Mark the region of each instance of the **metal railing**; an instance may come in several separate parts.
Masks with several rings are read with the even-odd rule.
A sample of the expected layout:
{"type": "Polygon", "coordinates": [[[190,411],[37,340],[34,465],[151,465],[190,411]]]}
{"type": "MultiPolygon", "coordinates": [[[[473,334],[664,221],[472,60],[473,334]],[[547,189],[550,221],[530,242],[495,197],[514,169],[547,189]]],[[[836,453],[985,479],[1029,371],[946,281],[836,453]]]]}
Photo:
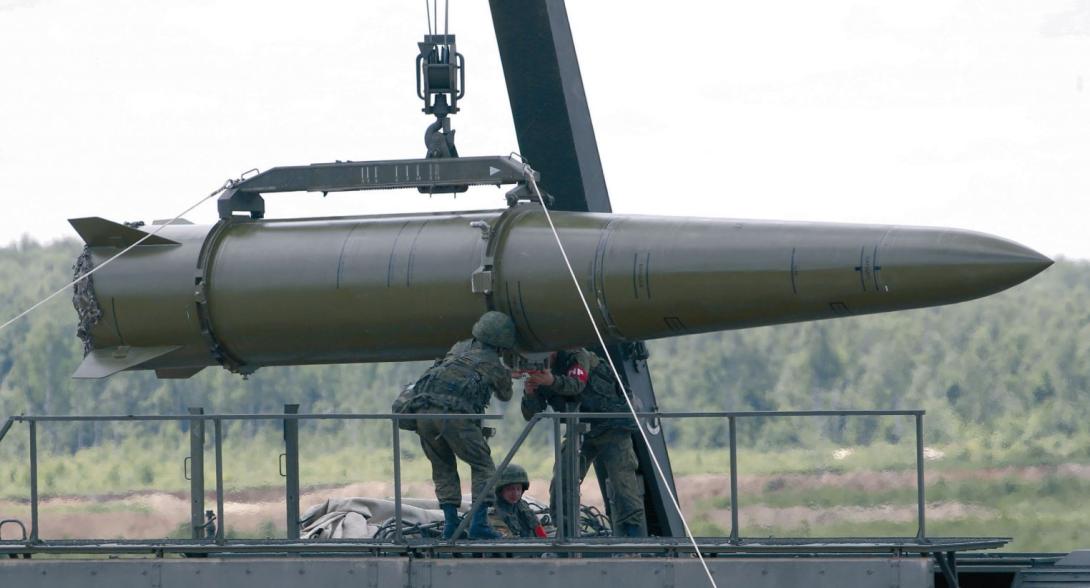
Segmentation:
{"type": "MultiPolygon", "coordinates": [[[[200,535],[208,525],[204,518],[203,500],[204,496],[203,467],[204,423],[212,421],[215,462],[216,528],[214,540],[217,545],[225,545],[223,462],[223,437],[222,426],[224,421],[283,420],[285,435],[285,460],[289,470],[281,473],[287,478],[286,511],[289,538],[298,538],[299,495],[298,490],[298,420],[327,420],[386,421],[391,423],[395,501],[395,536],[397,541],[403,541],[401,530],[402,507],[401,476],[400,421],[409,417],[399,414],[359,414],[353,413],[297,414],[298,405],[285,405],[285,414],[204,414],[201,408],[191,408],[188,415],[173,415],[49,416],[23,415],[10,417],[0,429],[0,443],[15,422],[25,422],[28,426],[29,441],[30,497],[31,519],[28,544],[39,543],[39,512],[37,426],[39,422],[127,422],[172,421],[190,423],[191,454],[188,458],[191,486],[191,522],[193,529],[193,539],[201,539],[200,535]]],[[[501,420],[503,415],[451,414],[414,414],[410,417],[415,420],[452,419],[501,420]]]]}
{"type": "MultiPolygon", "coordinates": [[[[559,542],[577,537],[580,499],[579,448],[580,429],[582,422],[633,417],[631,413],[542,412],[533,416],[504,458],[497,466],[496,472],[485,487],[492,488],[537,423],[547,419],[553,421],[554,467],[554,487],[558,489],[555,503],[557,512],[551,513],[557,530],[556,538],[559,542]],[[560,428],[562,421],[566,430],[563,443],[560,428]]],[[[731,520],[730,543],[735,544],[741,542],[739,518],[737,441],[737,419],[770,417],[886,416],[912,416],[915,422],[915,457],[917,493],[917,533],[914,539],[921,544],[926,542],[926,522],[923,425],[924,410],[810,410],[806,411],[765,411],[636,413],[645,429],[647,420],[709,418],[724,418],[728,420],[729,436],[729,461],[731,520]]],[[[472,515],[484,502],[484,497],[477,497],[455,533],[455,539],[464,531],[472,515]]],[[[654,471],[644,475],[656,475],[654,471]]]]}
{"type": "MultiPolygon", "coordinates": [[[[456,419],[499,420],[503,415],[453,414],[356,414],[352,413],[298,414],[298,404],[287,404],[284,414],[204,414],[201,408],[191,408],[186,415],[44,416],[25,415],[9,417],[0,429],[0,443],[16,422],[28,424],[29,443],[30,529],[24,539],[27,546],[39,544],[38,424],[46,422],[132,422],[165,421],[189,422],[190,454],[184,461],[183,473],[190,482],[192,541],[203,544],[210,540],[220,547],[228,544],[225,534],[223,464],[223,421],[282,420],[286,450],[280,456],[280,475],[286,479],[285,488],[287,540],[299,539],[299,421],[335,420],[342,421],[389,421],[391,429],[394,497],[394,544],[406,545],[403,534],[400,421],[409,419],[446,420],[456,419]],[[205,424],[211,420],[213,432],[216,506],[214,522],[204,511],[204,446],[205,424]],[[209,537],[205,536],[214,523],[215,532],[209,537]]],[[[492,488],[539,422],[552,420],[555,467],[556,512],[552,514],[557,531],[553,544],[567,542],[578,537],[579,495],[579,435],[585,422],[603,419],[631,418],[631,413],[542,412],[530,419],[496,468],[495,474],[485,487],[492,488]]],[[[926,529],[923,425],[924,410],[819,410],[813,411],[688,412],[637,413],[643,427],[648,420],[718,418],[727,420],[729,429],[729,459],[731,527],[728,543],[735,545],[742,543],[739,520],[737,438],[738,420],[752,418],[859,416],[912,416],[915,421],[917,504],[917,533],[913,540],[920,544],[927,544],[926,529]]],[[[485,496],[477,496],[450,543],[455,544],[476,510],[482,507],[485,496]]]]}

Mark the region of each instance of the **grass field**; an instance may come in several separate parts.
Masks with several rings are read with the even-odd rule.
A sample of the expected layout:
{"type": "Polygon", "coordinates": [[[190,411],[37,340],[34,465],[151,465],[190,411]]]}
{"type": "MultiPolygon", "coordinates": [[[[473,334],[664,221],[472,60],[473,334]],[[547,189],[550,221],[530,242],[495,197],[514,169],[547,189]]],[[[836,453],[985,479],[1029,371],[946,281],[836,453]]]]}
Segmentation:
{"type": "MultiPolygon", "coordinates": [[[[739,454],[741,534],[750,537],[913,536],[916,532],[914,452],[911,447],[878,445],[860,448],[827,447],[769,452],[744,451],[739,454]]],[[[1009,549],[1016,551],[1063,551],[1090,546],[1090,509],[1081,508],[1090,491],[1090,466],[1071,461],[984,457],[969,447],[928,447],[926,492],[929,534],[939,536],[1013,536],[1009,549]]],[[[100,525],[109,536],[184,533],[189,485],[182,472],[189,445],[159,440],[88,449],[72,455],[41,455],[39,470],[43,520],[50,520],[57,536],[78,537],[89,526],[100,525]]],[[[273,442],[225,445],[224,468],[232,534],[271,537],[283,532],[279,447],[273,442]]],[[[303,508],[330,495],[392,493],[393,463],[389,449],[327,447],[302,455],[301,480],[310,493],[304,497],[303,508]]],[[[730,503],[727,450],[675,450],[671,457],[683,506],[696,534],[720,536],[729,532],[730,503]]],[[[0,452],[0,518],[26,518],[29,481],[25,451],[13,451],[10,446],[0,452]]],[[[405,436],[402,475],[410,494],[430,496],[430,470],[410,434],[405,436]]],[[[515,459],[529,470],[540,496],[550,475],[551,452],[537,449],[515,459]]],[[[214,488],[213,451],[207,451],[206,485],[214,488]]],[[[588,502],[594,500],[594,489],[587,483],[588,502]]]]}

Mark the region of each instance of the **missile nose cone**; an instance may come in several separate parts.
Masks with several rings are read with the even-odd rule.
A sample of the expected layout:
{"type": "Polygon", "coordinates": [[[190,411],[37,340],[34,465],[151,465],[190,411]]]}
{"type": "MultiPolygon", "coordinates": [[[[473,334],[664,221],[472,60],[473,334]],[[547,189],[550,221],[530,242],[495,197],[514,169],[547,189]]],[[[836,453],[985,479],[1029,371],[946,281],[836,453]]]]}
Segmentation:
{"type": "Polygon", "coordinates": [[[1031,249],[1011,240],[987,234],[967,231],[951,231],[952,238],[950,243],[952,252],[962,258],[963,263],[988,267],[998,291],[1018,284],[1036,275],[1053,264],[1053,260],[1031,249]]]}
{"type": "Polygon", "coordinates": [[[1013,243],[1015,247],[1008,255],[1008,261],[1013,271],[1020,271],[1022,275],[1018,282],[1026,280],[1038,274],[1054,264],[1054,260],[1032,249],[1013,243]]]}
{"type": "Polygon", "coordinates": [[[983,233],[955,229],[935,230],[908,228],[894,231],[886,240],[890,244],[897,243],[904,246],[896,257],[904,261],[903,272],[890,268],[891,283],[896,280],[900,286],[922,290],[940,298],[948,297],[953,300],[967,300],[998,292],[1014,286],[1034,276],[1052,265],[1053,260],[1031,249],[1011,240],[983,233]]]}

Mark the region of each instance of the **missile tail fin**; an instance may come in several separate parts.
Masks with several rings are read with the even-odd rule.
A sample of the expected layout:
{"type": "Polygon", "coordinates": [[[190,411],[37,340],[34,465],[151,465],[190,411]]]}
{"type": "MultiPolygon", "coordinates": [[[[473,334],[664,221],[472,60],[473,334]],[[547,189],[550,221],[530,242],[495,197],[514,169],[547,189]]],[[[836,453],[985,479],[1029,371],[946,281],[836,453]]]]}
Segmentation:
{"type": "Polygon", "coordinates": [[[71,376],[77,379],[94,379],[103,378],[124,370],[133,368],[151,360],[167,354],[182,347],[180,344],[171,346],[139,347],[120,346],[93,350],[84,356],[84,360],[71,376]]]}
{"type": "MultiPolygon", "coordinates": [[[[103,246],[108,246],[121,248],[129,246],[149,234],[145,231],[104,219],[100,217],[85,217],[83,218],[69,219],[69,222],[87,245],[92,247],[103,246]]],[[[158,235],[154,235],[144,240],[140,245],[179,245],[178,242],[158,235]]]]}

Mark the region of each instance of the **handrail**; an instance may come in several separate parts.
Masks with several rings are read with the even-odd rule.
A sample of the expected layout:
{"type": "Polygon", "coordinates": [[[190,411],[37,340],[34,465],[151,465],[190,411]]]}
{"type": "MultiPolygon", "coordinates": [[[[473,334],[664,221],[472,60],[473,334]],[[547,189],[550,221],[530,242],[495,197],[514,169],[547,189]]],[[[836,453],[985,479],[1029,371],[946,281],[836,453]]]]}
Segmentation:
{"type": "Polygon", "coordinates": [[[162,415],[80,415],[67,416],[47,415],[21,415],[9,417],[9,421],[28,422],[83,422],[114,421],[118,422],[131,421],[189,421],[200,420],[204,421],[227,420],[388,420],[411,418],[416,419],[460,419],[493,420],[503,419],[503,415],[493,414],[458,413],[426,413],[407,415],[391,413],[356,413],[270,414],[225,413],[227,414],[184,414],[162,415]]]}
{"type": "MultiPolygon", "coordinates": [[[[395,516],[394,544],[405,545],[401,519],[402,509],[400,421],[404,419],[425,420],[469,419],[482,421],[503,419],[505,415],[460,413],[456,414],[432,413],[406,415],[393,413],[336,413],[302,414],[289,412],[264,414],[208,414],[192,413],[175,415],[21,415],[9,417],[0,429],[1,442],[15,422],[27,422],[30,436],[29,446],[31,522],[27,546],[41,543],[38,536],[37,424],[43,422],[120,422],[147,421],[212,422],[214,442],[216,487],[216,531],[213,543],[221,546],[229,544],[225,537],[222,442],[222,421],[280,420],[287,429],[289,423],[307,420],[334,420],[389,421],[392,429],[395,516]]],[[[666,419],[712,418],[727,419],[729,428],[729,459],[731,495],[731,528],[729,543],[741,545],[739,518],[737,444],[737,419],[768,417],[871,416],[912,416],[915,421],[917,492],[917,543],[927,543],[926,530],[923,425],[924,410],[798,410],[794,411],[637,412],[639,418],[666,419]]],[[[581,422],[632,417],[628,412],[603,413],[556,412],[540,412],[530,419],[498,465],[486,488],[493,487],[537,424],[544,420],[553,420],[554,453],[557,463],[554,468],[557,513],[552,513],[558,530],[555,543],[572,539],[565,530],[564,511],[578,515],[579,482],[565,483],[566,475],[579,476],[578,462],[561,464],[562,459],[578,460],[578,450],[574,443],[562,458],[561,424],[569,429],[581,422]]],[[[476,497],[449,543],[453,545],[487,497],[483,495],[476,497]]],[[[298,491],[292,492],[290,482],[287,493],[287,512],[298,512],[298,491]]],[[[287,453],[298,459],[298,435],[293,442],[287,442],[287,453]]],[[[203,505],[203,478],[191,486],[191,494],[200,493],[203,505]]],[[[570,521],[570,529],[578,530],[578,521],[570,521]]],[[[565,439],[571,435],[570,429],[563,434],[565,439]]]]}
{"type": "MultiPolygon", "coordinates": [[[[455,419],[498,420],[505,417],[501,415],[480,415],[470,412],[438,412],[416,413],[411,417],[392,412],[335,412],[301,413],[294,415],[283,413],[256,413],[250,416],[245,413],[227,412],[216,415],[209,413],[205,415],[78,415],[68,416],[46,415],[23,415],[8,417],[8,421],[27,422],[145,421],[242,420],[353,420],[432,419],[455,419]]],[[[634,416],[652,418],[681,418],[772,417],[908,417],[922,415],[928,411],[918,410],[745,410],[721,411],[637,412],[634,416]]],[[[631,412],[550,412],[546,415],[562,418],[577,417],[581,419],[614,419],[633,416],[631,412]]],[[[10,426],[5,423],[3,432],[10,426]]]]}

